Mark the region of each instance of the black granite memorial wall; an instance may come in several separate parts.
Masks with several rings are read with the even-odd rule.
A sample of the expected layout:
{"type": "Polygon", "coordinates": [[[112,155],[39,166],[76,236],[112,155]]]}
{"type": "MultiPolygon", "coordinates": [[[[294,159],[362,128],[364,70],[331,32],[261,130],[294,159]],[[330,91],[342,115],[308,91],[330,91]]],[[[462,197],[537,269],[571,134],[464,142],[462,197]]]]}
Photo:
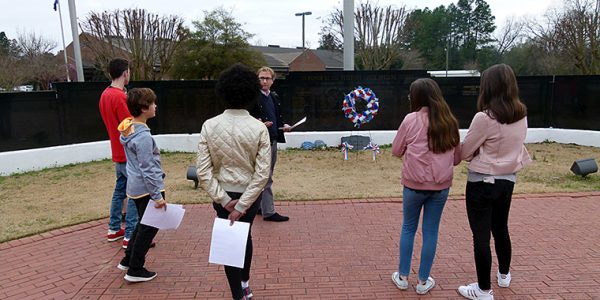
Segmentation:
{"type": "MultiPolygon", "coordinates": [[[[429,77],[425,71],[331,71],[327,72],[291,72],[286,79],[275,81],[273,88],[281,96],[284,119],[291,124],[306,116],[308,121],[298,127],[296,131],[350,131],[354,134],[372,130],[396,130],[409,110],[407,96],[410,83],[419,77],[429,77]],[[359,86],[373,89],[379,99],[380,109],[378,115],[369,123],[357,129],[344,115],[341,108],[344,96],[359,86]]],[[[0,93],[0,152],[104,140],[108,138],[98,110],[98,98],[109,82],[87,82],[83,83],[55,83],[55,91],[40,92],[0,93]]],[[[529,128],[556,128],[600,130],[600,76],[531,76],[518,78],[521,97],[528,107],[529,128]]],[[[204,121],[220,113],[224,109],[214,92],[215,81],[194,80],[190,81],[168,81],[132,82],[128,87],[150,87],[157,93],[157,117],[148,122],[153,134],[199,133],[204,121]]],[[[440,86],[446,100],[459,121],[461,128],[467,128],[476,111],[479,77],[438,78],[434,78],[440,86]]]]}

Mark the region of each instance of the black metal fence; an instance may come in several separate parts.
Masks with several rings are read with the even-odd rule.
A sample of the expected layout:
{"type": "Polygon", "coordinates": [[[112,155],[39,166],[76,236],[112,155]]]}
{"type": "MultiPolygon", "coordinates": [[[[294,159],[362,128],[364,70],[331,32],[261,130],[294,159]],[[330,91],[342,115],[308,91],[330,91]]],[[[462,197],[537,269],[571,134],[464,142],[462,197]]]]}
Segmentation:
{"type": "MultiPolygon", "coordinates": [[[[395,130],[409,110],[407,95],[410,83],[419,77],[429,77],[425,71],[383,71],[341,72],[291,72],[286,79],[276,81],[273,88],[281,95],[284,117],[288,123],[293,123],[306,115],[308,121],[296,130],[305,131],[328,131],[351,130],[358,131],[381,130],[395,130]],[[345,119],[340,107],[344,96],[359,85],[371,88],[380,100],[379,114],[369,123],[357,130],[349,120],[345,119]]],[[[0,151],[18,150],[103,140],[108,138],[98,111],[98,99],[108,82],[88,82],[84,83],[56,83],[56,91],[16,93],[0,93],[0,151]]],[[[529,126],[536,128],[559,128],[600,130],[600,76],[534,76],[518,78],[521,97],[528,107],[529,126]]],[[[222,112],[223,108],[214,92],[215,81],[154,81],[150,82],[132,82],[129,87],[148,87],[153,89],[158,97],[157,117],[148,122],[153,134],[186,133],[198,133],[204,121],[222,112]]],[[[479,81],[477,77],[434,78],[440,86],[446,99],[460,123],[460,128],[467,128],[475,112],[479,81]]]]}

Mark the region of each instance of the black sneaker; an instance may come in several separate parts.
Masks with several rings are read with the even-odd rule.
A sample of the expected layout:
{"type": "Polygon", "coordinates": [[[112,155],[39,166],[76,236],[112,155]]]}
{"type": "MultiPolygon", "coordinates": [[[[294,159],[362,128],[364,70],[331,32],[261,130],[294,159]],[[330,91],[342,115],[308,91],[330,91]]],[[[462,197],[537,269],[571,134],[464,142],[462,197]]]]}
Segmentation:
{"type": "Polygon", "coordinates": [[[289,217],[280,215],[281,214],[275,213],[272,215],[263,219],[266,221],[281,222],[288,221],[289,219],[289,217]]]}
{"type": "Polygon", "coordinates": [[[243,294],[245,297],[245,299],[251,299],[253,296],[251,289],[248,287],[244,288],[243,289],[243,294]]]}
{"type": "Polygon", "coordinates": [[[158,275],[156,274],[158,273],[149,271],[144,268],[142,268],[138,270],[129,269],[127,273],[124,277],[124,279],[130,282],[142,282],[149,281],[153,279],[158,275]]]}
{"type": "Polygon", "coordinates": [[[123,258],[118,265],[117,268],[124,271],[128,271],[129,269],[129,262],[124,258],[123,258]]]}

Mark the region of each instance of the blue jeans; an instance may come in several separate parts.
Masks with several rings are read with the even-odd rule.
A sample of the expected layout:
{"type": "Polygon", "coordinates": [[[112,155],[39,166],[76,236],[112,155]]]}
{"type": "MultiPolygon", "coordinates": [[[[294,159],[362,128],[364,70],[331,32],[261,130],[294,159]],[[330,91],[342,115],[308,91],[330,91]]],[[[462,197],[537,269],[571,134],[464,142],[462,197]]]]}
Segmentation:
{"type": "Polygon", "coordinates": [[[432,266],[436,251],[438,235],[438,231],[441,217],[448,195],[449,189],[437,191],[419,191],[404,187],[403,194],[403,222],[400,243],[400,251],[399,274],[405,277],[409,275],[415,235],[417,229],[422,207],[423,209],[422,233],[423,239],[421,254],[420,265],[418,275],[420,280],[424,281],[428,279],[432,266]]]}
{"type": "MultiPolygon", "coordinates": [[[[127,176],[126,171],[126,163],[115,163],[116,181],[111,204],[110,209],[109,230],[117,231],[121,229],[121,223],[123,203],[127,197],[126,194],[127,176]]],[[[127,211],[125,221],[125,238],[130,239],[133,232],[138,221],[137,211],[134,201],[128,198],[127,203],[127,211]]]]}

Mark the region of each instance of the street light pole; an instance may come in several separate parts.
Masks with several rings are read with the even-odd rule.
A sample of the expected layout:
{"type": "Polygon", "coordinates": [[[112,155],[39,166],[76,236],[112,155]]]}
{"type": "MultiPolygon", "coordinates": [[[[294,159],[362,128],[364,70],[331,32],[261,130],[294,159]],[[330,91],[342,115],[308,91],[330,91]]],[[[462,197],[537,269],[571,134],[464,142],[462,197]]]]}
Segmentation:
{"type": "Polygon", "coordinates": [[[448,77],[449,61],[450,42],[450,38],[448,34],[447,38],[446,53],[446,77],[448,77]]]}
{"type": "Polygon", "coordinates": [[[302,48],[305,49],[305,17],[306,15],[310,15],[313,13],[311,12],[302,12],[300,13],[296,13],[295,16],[302,16],[302,48]]]}

